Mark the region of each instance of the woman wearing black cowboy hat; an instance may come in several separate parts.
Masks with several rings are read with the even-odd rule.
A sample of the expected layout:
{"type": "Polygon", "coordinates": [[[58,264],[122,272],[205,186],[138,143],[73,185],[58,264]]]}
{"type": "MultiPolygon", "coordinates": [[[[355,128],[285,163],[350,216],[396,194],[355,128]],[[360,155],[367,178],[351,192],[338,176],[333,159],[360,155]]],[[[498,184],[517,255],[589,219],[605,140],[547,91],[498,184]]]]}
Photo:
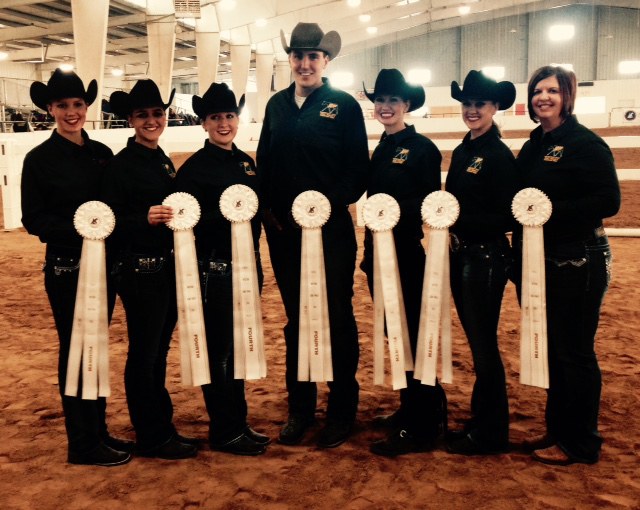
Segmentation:
{"type": "Polygon", "coordinates": [[[129,346],[125,371],[125,387],[130,415],[136,434],[136,455],[169,459],[180,459],[195,456],[198,450],[191,440],[178,435],[172,421],[173,411],[171,399],[165,385],[166,363],[171,337],[177,321],[175,273],[172,251],[173,245],[173,233],[165,224],[172,219],[172,208],[159,204],[174,191],[175,168],[157,143],[167,123],[166,110],[171,103],[175,89],[171,94],[168,102],[164,104],[157,85],[151,80],[139,80],[129,93],[117,91],[110,96],[111,110],[122,118],[126,118],[136,134],[127,141],[127,146],[114,157],[104,180],[102,199],[115,211],[116,226],[112,237],[117,260],[114,269],[117,290],[126,312],[129,346]]]}
{"type": "Polygon", "coordinates": [[[322,229],[325,260],[334,380],[328,383],[329,389],[326,426],[320,431],[317,443],[322,448],[338,447],[350,436],[355,419],[359,395],[359,387],[356,377],[359,356],[358,333],[352,305],[354,272],[357,248],[353,223],[348,206],[358,200],[365,190],[368,164],[368,146],[362,111],[356,100],[350,95],[331,86],[323,75],[331,59],[337,56],[341,43],[340,36],[334,30],[325,34],[316,23],[299,23],[293,30],[289,46],[281,30],[282,45],[288,54],[294,82],[288,88],[273,95],[267,105],[257,153],[258,169],[263,183],[261,201],[264,211],[264,224],[273,268],[286,311],[288,323],[285,327],[288,402],[289,416],[279,435],[279,443],[293,445],[300,443],[315,420],[317,389],[315,382],[298,382],[298,327],[299,308],[301,231],[291,217],[291,205],[300,192],[315,190],[324,194],[331,202],[331,216],[322,229]]]}
{"type": "MultiPolygon", "coordinates": [[[[68,459],[69,463],[108,466],[120,465],[129,461],[132,443],[115,439],[108,435],[105,419],[106,399],[89,400],[64,395],[82,242],[82,238],[75,230],[73,220],[76,209],[85,202],[98,199],[105,166],[114,153],[104,144],[90,140],[84,128],[88,106],[96,99],[98,83],[93,79],[86,90],[81,79],[73,72],[65,73],[57,68],[47,84],[34,81],[30,90],[32,100],[36,106],[50,113],[56,121],[56,126],[50,138],[29,152],[24,159],[21,188],[22,202],[22,223],[30,234],[37,235],[46,245],[44,272],[46,290],[54,317],[59,339],[58,382],[61,395],[68,441],[68,459]]],[[[115,298],[113,286],[109,285],[109,316],[113,309],[115,298]]]]}
{"type": "Polygon", "coordinates": [[[451,433],[448,450],[453,453],[469,455],[502,453],[509,449],[509,413],[504,369],[498,346],[497,330],[502,299],[512,259],[510,246],[506,234],[515,226],[511,210],[511,200],[520,187],[514,158],[510,150],[501,140],[501,135],[493,119],[498,110],[505,110],[512,106],[516,93],[514,85],[509,81],[497,82],[472,69],[466,76],[462,90],[455,80],[451,85],[451,96],[462,103],[462,119],[470,130],[453,153],[445,188],[456,197],[460,205],[460,216],[451,229],[450,272],[451,288],[457,310],[471,349],[476,377],[471,400],[471,417],[462,430],[451,433]]]}
{"type": "MultiPolygon", "coordinates": [[[[253,430],[247,423],[247,408],[243,379],[234,379],[234,313],[231,260],[232,256],[231,225],[222,215],[219,207],[220,197],[227,187],[237,184],[247,185],[258,193],[258,179],[253,159],[237,148],[233,141],[237,133],[240,113],[244,105],[244,94],[236,104],[236,97],[226,84],[213,83],[202,97],[195,95],[192,99],[193,110],[197,114],[208,137],[202,148],[185,161],[176,179],[176,190],[189,193],[197,199],[203,214],[194,229],[198,259],[201,268],[203,301],[207,343],[210,360],[211,384],[203,385],[202,390],[210,421],[209,440],[211,449],[241,455],[258,455],[264,453],[270,441],[268,437],[253,430]]],[[[262,283],[262,272],[258,250],[261,227],[261,218],[258,213],[252,220],[253,241],[260,284],[262,283]]]]}
{"type": "MultiPolygon", "coordinates": [[[[401,210],[400,219],[393,231],[412,352],[415,357],[420,317],[423,275],[425,266],[425,252],[421,242],[423,235],[420,207],[426,195],[441,188],[441,154],[433,142],[405,123],[405,114],[418,109],[424,104],[425,94],[422,86],[408,84],[398,69],[382,69],[378,74],[372,94],[365,90],[365,94],[374,104],[374,116],[384,127],[384,133],[372,156],[367,194],[387,193],[397,200],[401,210]]],[[[375,417],[373,425],[389,429],[388,437],[373,443],[370,448],[373,453],[386,456],[393,456],[432,449],[441,430],[441,424],[446,413],[444,391],[440,385],[428,386],[413,378],[413,373],[407,373],[407,388],[400,390],[400,408],[391,415],[375,417]]],[[[365,231],[364,257],[360,267],[367,275],[370,290],[373,295],[373,238],[370,230],[365,231]]]]}

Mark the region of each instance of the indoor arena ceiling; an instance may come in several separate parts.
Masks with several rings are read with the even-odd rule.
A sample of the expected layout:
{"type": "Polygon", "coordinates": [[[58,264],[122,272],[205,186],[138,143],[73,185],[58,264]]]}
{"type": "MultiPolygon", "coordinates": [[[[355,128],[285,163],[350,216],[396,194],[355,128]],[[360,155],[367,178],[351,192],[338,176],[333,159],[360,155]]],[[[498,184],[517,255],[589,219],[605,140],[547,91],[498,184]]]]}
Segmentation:
{"type": "MultiPolygon", "coordinates": [[[[361,0],[359,7],[351,7],[349,0],[235,0],[236,8],[228,9],[226,3],[234,0],[204,0],[201,5],[215,4],[221,32],[221,64],[228,58],[230,33],[245,28],[253,45],[272,41],[277,52],[281,50],[279,32],[281,28],[289,32],[298,21],[318,22],[324,30],[336,30],[341,34],[343,42],[342,55],[430,32],[502,17],[523,15],[529,12],[576,4],[599,5],[640,9],[640,0],[401,0],[361,0]],[[469,6],[469,13],[463,16],[458,9],[464,6],[469,6]],[[371,19],[362,21],[360,15],[368,15],[371,19]]],[[[8,52],[8,61],[38,63],[51,70],[62,62],[74,60],[74,41],[71,12],[71,0],[40,1],[36,0],[0,0],[0,51],[8,52]]],[[[109,16],[106,67],[128,69],[127,75],[143,73],[147,62],[146,14],[141,1],[111,0],[109,4],[109,16]]],[[[174,78],[196,75],[194,19],[179,18],[176,27],[176,46],[174,68],[174,78]]],[[[177,4],[186,4],[185,0],[178,0],[177,4]]]]}

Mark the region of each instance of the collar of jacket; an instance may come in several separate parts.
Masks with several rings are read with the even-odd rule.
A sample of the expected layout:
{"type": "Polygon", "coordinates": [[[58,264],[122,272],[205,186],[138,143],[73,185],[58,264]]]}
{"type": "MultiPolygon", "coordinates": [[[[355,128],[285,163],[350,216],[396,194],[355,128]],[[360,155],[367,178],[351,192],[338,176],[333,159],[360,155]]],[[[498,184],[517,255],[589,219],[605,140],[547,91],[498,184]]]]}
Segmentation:
{"type": "Polygon", "coordinates": [[[57,131],[57,129],[54,129],[51,135],[50,139],[59,146],[60,151],[65,155],[70,156],[84,150],[91,150],[90,143],[90,139],[87,132],[83,129],[81,131],[81,135],[84,141],[84,145],[79,145],[60,135],[57,131]]]}
{"type": "Polygon", "coordinates": [[[391,135],[388,135],[385,131],[382,135],[379,143],[400,144],[405,140],[415,135],[416,131],[414,125],[407,125],[405,122],[405,128],[402,130],[391,135]]]}
{"type": "MultiPolygon", "coordinates": [[[[310,95],[306,97],[304,105],[308,103],[313,98],[314,99],[323,95],[325,91],[329,91],[331,88],[328,78],[322,77],[322,85],[313,91],[310,95]]],[[[292,102],[294,102],[295,98],[295,88],[296,84],[294,80],[286,90],[292,102]]]]}
{"type": "Polygon", "coordinates": [[[164,156],[164,152],[159,146],[155,149],[149,148],[135,141],[135,135],[127,140],[127,148],[135,152],[135,154],[146,159],[150,160],[156,158],[160,156],[164,156]]]}
{"type": "Polygon", "coordinates": [[[221,147],[213,143],[207,138],[204,143],[204,148],[212,154],[218,158],[227,158],[233,156],[237,153],[237,148],[235,144],[236,143],[232,143],[232,149],[228,150],[221,147]]]}
{"type": "Polygon", "coordinates": [[[550,132],[544,133],[541,126],[539,126],[531,132],[530,137],[531,141],[535,143],[552,143],[562,138],[566,133],[574,128],[578,123],[577,119],[575,115],[571,115],[559,126],[550,132]]]}
{"type": "Polygon", "coordinates": [[[490,139],[495,138],[501,138],[500,132],[496,125],[492,125],[490,129],[479,137],[471,140],[471,132],[468,132],[463,139],[462,143],[466,146],[470,148],[475,148],[480,147],[486,144],[490,139]]]}

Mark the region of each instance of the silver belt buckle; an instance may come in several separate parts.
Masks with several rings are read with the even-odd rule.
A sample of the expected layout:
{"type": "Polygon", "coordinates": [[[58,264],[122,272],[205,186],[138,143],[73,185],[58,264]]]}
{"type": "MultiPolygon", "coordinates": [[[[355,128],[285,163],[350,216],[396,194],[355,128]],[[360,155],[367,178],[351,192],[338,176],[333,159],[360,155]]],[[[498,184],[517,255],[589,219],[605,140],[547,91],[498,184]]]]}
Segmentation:
{"type": "Polygon", "coordinates": [[[456,234],[450,232],[449,234],[450,246],[450,250],[455,253],[455,252],[459,251],[461,244],[460,240],[456,234]]]}
{"type": "Polygon", "coordinates": [[[222,274],[226,273],[228,265],[227,263],[223,262],[209,261],[209,272],[218,273],[218,274],[222,274]]]}

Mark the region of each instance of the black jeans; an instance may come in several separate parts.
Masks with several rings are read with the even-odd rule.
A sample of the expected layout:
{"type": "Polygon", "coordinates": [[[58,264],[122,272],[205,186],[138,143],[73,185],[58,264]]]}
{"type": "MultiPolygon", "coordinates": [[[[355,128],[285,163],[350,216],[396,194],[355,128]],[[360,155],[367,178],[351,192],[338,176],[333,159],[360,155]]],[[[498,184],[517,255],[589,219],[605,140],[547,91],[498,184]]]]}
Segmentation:
{"type": "MultiPolygon", "coordinates": [[[[332,216],[322,229],[322,233],[330,326],[333,370],[334,380],[328,383],[329,391],[327,414],[328,420],[352,422],[355,418],[358,402],[359,387],[356,377],[359,354],[358,333],[352,305],[354,272],[357,247],[352,219],[348,210],[332,210],[332,216]]],[[[288,321],[284,329],[286,348],[286,382],[288,393],[289,413],[305,419],[313,419],[317,400],[317,387],[315,382],[301,382],[297,380],[300,282],[301,231],[284,220],[282,232],[271,226],[265,226],[271,261],[275,276],[284,304],[288,321]]]]}
{"type": "Polygon", "coordinates": [[[506,386],[505,373],[498,346],[497,330],[502,299],[512,258],[507,238],[490,242],[453,244],[450,254],[450,279],[453,298],[472,353],[476,378],[473,389],[471,403],[472,418],[465,428],[477,442],[489,448],[501,449],[508,446],[509,414],[506,386]]]}
{"type": "MultiPolygon", "coordinates": [[[[76,397],[64,395],[73,321],[80,262],[79,257],[58,256],[48,252],[45,262],[44,272],[45,287],[52,311],[59,339],[58,378],[59,391],[61,396],[69,451],[77,453],[84,453],[96,447],[108,434],[105,418],[106,408],[106,398],[100,397],[96,400],[83,400],[80,396],[76,397]]],[[[108,313],[110,318],[113,311],[115,300],[115,292],[108,277],[108,313]]],[[[81,383],[78,389],[81,393],[81,383]]]]}
{"type": "MultiPolygon", "coordinates": [[[[414,378],[412,372],[406,372],[407,387],[400,390],[400,407],[398,411],[400,427],[405,429],[418,438],[427,440],[436,438],[441,430],[441,425],[446,417],[446,399],[444,390],[437,380],[435,386],[426,385],[414,378]]],[[[426,257],[424,249],[419,239],[404,239],[401,235],[395,234],[395,245],[410,342],[412,354],[415,359],[422,303],[423,281],[426,257]]],[[[366,274],[370,292],[373,297],[374,266],[373,261],[373,241],[371,232],[366,230],[364,256],[360,267],[366,274]]]]}
{"type": "MultiPolygon", "coordinates": [[[[202,295],[211,380],[211,384],[201,386],[205,403],[210,420],[209,439],[211,443],[219,445],[224,444],[240,436],[247,426],[247,406],[245,395],[244,380],[234,378],[234,344],[232,266],[229,260],[207,259],[199,262],[200,268],[202,295]]],[[[256,252],[256,261],[259,286],[262,287],[263,275],[259,256],[256,252]]]]}
{"type": "Polygon", "coordinates": [[[598,419],[601,388],[601,375],[595,351],[595,336],[598,325],[601,305],[610,281],[612,256],[607,237],[603,236],[584,242],[545,246],[548,350],[550,385],[547,395],[546,418],[548,433],[557,440],[559,445],[569,456],[592,463],[598,460],[602,439],[598,431],[598,419]]]}
{"type": "Polygon", "coordinates": [[[173,409],[170,396],[165,386],[167,356],[173,331],[177,321],[177,310],[174,262],[172,256],[153,254],[128,254],[118,262],[116,272],[116,283],[126,314],[129,342],[129,346],[125,370],[125,388],[131,421],[136,432],[137,447],[142,451],[162,445],[176,433],[172,423],[173,409]]]}

